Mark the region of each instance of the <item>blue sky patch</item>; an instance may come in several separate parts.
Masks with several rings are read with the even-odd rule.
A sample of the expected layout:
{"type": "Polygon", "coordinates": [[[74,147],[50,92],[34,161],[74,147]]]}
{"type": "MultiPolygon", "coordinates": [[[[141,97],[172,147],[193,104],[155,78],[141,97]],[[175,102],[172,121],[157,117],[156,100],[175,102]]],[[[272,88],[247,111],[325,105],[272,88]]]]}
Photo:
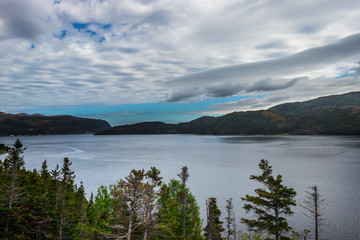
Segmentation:
{"type": "MultiPolygon", "coordinates": [[[[215,110],[211,106],[221,103],[234,102],[242,100],[242,99],[255,98],[262,99],[267,95],[256,95],[254,96],[235,96],[227,98],[210,98],[203,101],[187,103],[169,103],[165,102],[136,104],[125,104],[112,106],[96,107],[84,107],[65,109],[41,110],[42,114],[48,115],[67,114],[82,117],[101,119],[108,121],[112,126],[147,121],[161,121],[169,123],[187,122],[206,115],[209,116],[217,116],[220,114],[206,114],[206,111],[215,110]]],[[[29,114],[39,113],[39,110],[28,111],[29,114]]]]}
{"type": "Polygon", "coordinates": [[[67,33],[67,31],[66,30],[62,30],[60,34],[55,34],[54,37],[60,39],[64,39],[67,33]]]}
{"type": "Polygon", "coordinates": [[[105,24],[101,25],[101,28],[106,30],[111,28],[112,24],[105,24]]]}
{"type": "Polygon", "coordinates": [[[73,23],[72,26],[79,31],[82,30],[83,30],[87,29],[90,24],[91,23],[73,23]]]}
{"type": "Polygon", "coordinates": [[[336,77],[335,78],[335,79],[339,79],[347,77],[353,77],[357,75],[357,73],[356,72],[353,72],[349,73],[345,73],[340,75],[336,77]]]}

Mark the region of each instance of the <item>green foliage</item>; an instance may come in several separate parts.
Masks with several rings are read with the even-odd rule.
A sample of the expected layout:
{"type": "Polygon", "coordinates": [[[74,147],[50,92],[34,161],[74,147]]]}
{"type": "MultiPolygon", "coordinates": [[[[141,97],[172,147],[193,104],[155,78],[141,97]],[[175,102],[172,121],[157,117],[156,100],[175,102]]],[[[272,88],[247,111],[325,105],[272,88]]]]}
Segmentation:
{"type": "Polygon", "coordinates": [[[239,235],[239,239],[242,240],[267,240],[271,239],[270,236],[265,235],[261,233],[253,232],[249,232],[251,233],[242,233],[239,235]]]}
{"type": "Polygon", "coordinates": [[[17,139],[12,147],[7,150],[9,154],[5,161],[0,163],[0,187],[1,191],[0,204],[0,239],[81,239],[85,236],[78,226],[86,224],[86,220],[84,217],[84,209],[88,203],[85,197],[84,189],[82,185],[78,188],[74,183],[74,173],[70,170],[71,162],[65,157],[63,167],[60,172],[58,167],[49,173],[46,161],[44,161],[39,172],[35,170],[31,171],[24,169],[25,164],[22,154],[25,149],[21,141],[17,139]]]}
{"type": "Polygon", "coordinates": [[[266,231],[270,234],[275,236],[277,240],[281,237],[282,233],[288,232],[291,228],[288,224],[284,216],[293,214],[290,206],[296,206],[295,199],[296,192],[291,188],[282,185],[282,176],[278,175],[275,179],[272,175],[272,167],[270,166],[268,161],[263,159],[260,163],[259,166],[263,172],[260,176],[251,175],[250,179],[258,181],[266,187],[266,189],[260,188],[255,189],[256,196],[247,195],[242,200],[246,202],[243,207],[247,213],[251,211],[257,216],[257,219],[249,219],[241,218],[242,222],[248,226],[249,230],[260,231],[266,231]]]}
{"type": "MultiPolygon", "coordinates": [[[[183,239],[183,232],[182,203],[183,185],[179,181],[172,179],[167,185],[163,184],[160,191],[158,202],[158,211],[156,214],[157,234],[155,239],[183,239]]],[[[202,239],[201,234],[201,221],[199,215],[199,208],[195,199],[188,188],[185,188],[186,201],[185,206],[185,216],[186,221],[185,226],[185,235],[186,239],[202,239]]]]}

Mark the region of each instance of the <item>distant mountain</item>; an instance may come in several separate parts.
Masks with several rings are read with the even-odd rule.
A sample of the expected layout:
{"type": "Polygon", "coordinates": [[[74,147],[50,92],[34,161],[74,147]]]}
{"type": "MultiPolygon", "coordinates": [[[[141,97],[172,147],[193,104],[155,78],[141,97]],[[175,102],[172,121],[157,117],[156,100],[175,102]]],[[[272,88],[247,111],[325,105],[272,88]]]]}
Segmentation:
{"type": "Polygon", "coordinates": [[[133,134],[196,134],[219,135],[273,135],[278,134],[305,135],[360,135],[360,92],[347,93],[347,94],[322,97],[304,102],[297,102],[278,105],[267,110],[240,112],[234,112],[218,117],[202,117],[189,122],[176,124],[168,124],[160,122],[147,122],[129,125],[118,126],[96,133],[100,135],[133,134]]]}
{"type": "Polygon", "coordinates": [[[291,115],[293,116],[306,115],[310,112],[319,111],[331,108],[337,108],[351,106],[360,106],[360,92],[352,92],[347,94],[339,95],[335,95],[322,97],[307,101],[303,102],[286,103],[284,104],[278,105],[267,110],[281,114],[291,115]]]}
{"type": "Polygon", "coordinates": [[[73,134],[92,133],[100,131],[107,129],[111,127],[109,123],[103,120],[80,118],[72,116],[66,115],[50,116],[46,116],[39,114],[29,115],[25,113],[15,114],[11,114],[0,112],[0,136],[20,135],[59,134],[73,134]]]}

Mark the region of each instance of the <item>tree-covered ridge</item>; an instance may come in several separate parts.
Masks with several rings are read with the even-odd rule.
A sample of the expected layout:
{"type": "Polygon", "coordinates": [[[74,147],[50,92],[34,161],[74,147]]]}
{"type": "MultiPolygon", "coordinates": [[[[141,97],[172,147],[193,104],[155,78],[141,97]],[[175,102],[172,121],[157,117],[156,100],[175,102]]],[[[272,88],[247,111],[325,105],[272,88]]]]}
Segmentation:
{"type": "MultiPolygon", "coordinates": [[[[302,239],[310,233],[307,229],[302,233],[290,233],[291,227],[287,222],[286,216],[292,213],[291,207],[296,205],[294,198],[296,191],[283,185],[281,174],[276,177],[272,177],[272,168],[265,159],[260,162],[259,167],[263,172],[260,176],[251,175],[250,178],[263,184],[266,188],[255,189],[256,196],[247,195],[243,198],[245,210],[255,212],[255,218],[249,220],[242,215],[241,220],[248,228],[249,232],[239,231],[236,227],[238,222],[235,216],[232,199],[227,200],[225,222],[221,217],[221,211],[218,207],[216,198],[212,197],[207,201],[207,215],[204,223],[200,218],[200,209],[194,196],[187,185],[190,177],[187,166],[183,167],[177,176],[178,180],[172,179],[167,183],[163,182],[158,169],[152,166],[148,171],[133,169],[128,175],[109,187],[100,186],[95,196],[92,193],[89,199],[85,199],[85,190],[81,182],[79,186],[75,184],[75,173],[71,169],[72,163],[68,158],[64,158],[62,166],[57,165],[52,171],[48,169],[46,159],[43,163],[40,170],[26,170],[22,154],[25,148],[18,138],[12,147],[7,147],[7,156],[4,161],[0,161],[0,239],[56,239],[60,240],[71,239],[140,239],[144,240],[151,239],[161,240],[170,239],[179,240],[184,239],[191,240],[204,239],[208,240],[223,239],[302,239]]],[[[310,218],[315,220],[316,237],[319,237],[318,226],[321,212],[313,213],[314,206],[321,210],[321,203],[318,199],[319,194],[316,186],[315,198],[310,196],[305,202],[306,208],[310,213],[310,218]]]]}
{"type": "Polygon", "coordinates": [[[82,118],[66,115],[50,116],[46,116],[38,114],[31,115],[25,114],[12,114],[4,113],[0,112],[0,136],[19,135],[60,134],[84,134],[84,133],[101,131],[107,129],[111,127],[107,122],[103,120],[82,118]]]}
{"type": "Polygon", "coordinates": [[[277,134],[308,135],[360,135],[360,92],[354,92],[352,93],[324,97],[304,102],[299,102],[282,104],[271,108],[267,110],[240,112],[235,112],[217,117],[202,117],[192,121],[178,124],[168,124],[160,122],[147,122],[129,125],[118,126],[102,131],[96,134],[196,134],[219,135],[273,135],[277,134]]]}

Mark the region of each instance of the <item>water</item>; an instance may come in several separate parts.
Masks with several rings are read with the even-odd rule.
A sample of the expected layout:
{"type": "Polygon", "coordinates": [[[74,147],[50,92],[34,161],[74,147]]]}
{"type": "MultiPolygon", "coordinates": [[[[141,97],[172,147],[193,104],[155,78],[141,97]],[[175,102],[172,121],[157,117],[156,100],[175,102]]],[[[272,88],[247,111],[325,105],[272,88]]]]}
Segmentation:
{"type": "MultiPolygon", "coordinates": [[[[257,165],[261,159],[267,159],[273,167],[274,175],[282,174],[285,186],[294,188],[297,193],[296,199],[298,204],[304,202],[306,187],[317,184],[325,201],[323,205],[324,209],[325,225],[322,233],[323,239],[360,239],[360,210],[359,206],[360,194],[360,137],[296,136],[234,136],[230,137],[185,135],[154,135],[104,136],[82,135],[63,135],[61,136],[28,136],[20,137],[26,147],[25,156],[26,168],[31,169],[41,167],[41,163],[46,159],[51,170],[58,164],[61,166],[63,157],[69,157],[73,163],[72,168],[75,172],[77,182],[83,181],[88,196],[101,185],[109,185],[128,175],[131,169],[148,169],[152,166],[159,168],[166,183],[170,178],[175,178],[182,166],[188,166],[190,174],[189,187],[194,194],[201,208],[202,216],[204,216],[205,200],[210,197],[217,197],[220,209],[225,212],[226,199],[232,197],[234,201],[237,221],[242,217],[247,216],[242,209],[243,203],[240,198],[248,194],[253,194],[253,190],[260,185],[248,179],[251,174],[262,174],[257,165]]],[[[291,225],[298,230],[311,229],[310,221],[302,214],[303,209],[297,205],[294,216],[290,218],[291,225]]],[[[15,141],[15,137],[2,137],[0,142],[10,145],[15,141]]],[[[244,225],[237,228],[245,229],[244,225]]]]}

